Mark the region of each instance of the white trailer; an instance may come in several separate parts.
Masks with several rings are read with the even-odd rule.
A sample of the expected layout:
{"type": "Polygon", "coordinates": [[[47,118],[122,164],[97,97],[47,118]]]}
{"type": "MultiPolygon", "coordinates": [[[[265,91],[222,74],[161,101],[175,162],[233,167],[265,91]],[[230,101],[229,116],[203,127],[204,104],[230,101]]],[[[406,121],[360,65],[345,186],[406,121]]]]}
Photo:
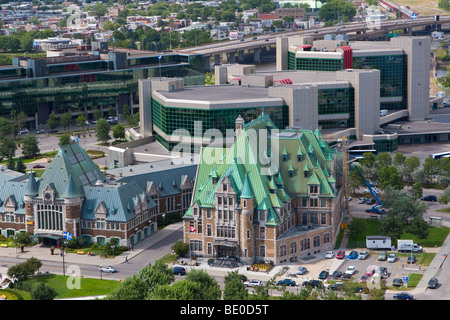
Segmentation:
{"type": "Polygon", "coordinates": [[[381,250],[390,250],[392,246],[391,243],[391,238],[387,236],[366,236],[366,246],[368,249],[381,250]]]}

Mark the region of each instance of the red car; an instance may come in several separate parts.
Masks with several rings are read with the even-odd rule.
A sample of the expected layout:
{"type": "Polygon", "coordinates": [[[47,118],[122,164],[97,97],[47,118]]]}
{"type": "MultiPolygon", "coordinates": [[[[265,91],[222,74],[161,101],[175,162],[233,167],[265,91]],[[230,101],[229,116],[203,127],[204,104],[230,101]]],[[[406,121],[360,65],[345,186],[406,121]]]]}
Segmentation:
{"type": "Polygon", "coordinates": [[[344,259],[345,255],[345,252],[342,250],[341,250],[337,253],[336,258],[339,259],[344,259]]]}

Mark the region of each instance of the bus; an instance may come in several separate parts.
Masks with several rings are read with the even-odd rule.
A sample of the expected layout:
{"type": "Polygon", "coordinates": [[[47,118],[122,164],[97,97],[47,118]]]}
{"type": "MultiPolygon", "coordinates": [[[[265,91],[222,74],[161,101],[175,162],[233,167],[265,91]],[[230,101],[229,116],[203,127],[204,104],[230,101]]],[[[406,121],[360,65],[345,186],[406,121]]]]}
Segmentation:
{"type": "Polygon", "coordinates": [[[374,149],[353,149],[348,151],[349,155],[355,157],[362,157],[364,153],[372,153],[376,156],[377,155],[377,151],[374,149]]]}
{"type": "Polygon", "coordinates": [[[450,150],[449,152],[445,152],[433,154],[430,154],[430,157],[434,159],[437,159],[446,158],[450,157],[450,150]]]}

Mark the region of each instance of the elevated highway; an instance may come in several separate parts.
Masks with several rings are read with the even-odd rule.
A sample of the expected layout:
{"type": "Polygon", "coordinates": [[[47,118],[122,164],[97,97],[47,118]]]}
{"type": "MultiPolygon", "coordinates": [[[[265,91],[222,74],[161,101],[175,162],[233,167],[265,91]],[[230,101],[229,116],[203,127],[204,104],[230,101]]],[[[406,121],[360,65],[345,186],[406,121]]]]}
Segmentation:
{"type": "Polygon", "coordinates": [[[260,63],[262,54],[266,51],[275,46],[277,37],[287,37],[296,35],[311,36],[317,39],[323,39],[324,35],[332,33],[337,34],[347,34],[350,40],[366,40],[372,38],[377,38],[385,36],[386,34],[395,30],[403,30],[405,34],[411,35],[414,30],[423,30],[424,28],[440,30],[444,24],[447,24],[447,28],[450,27],[450,16],[440,16],[439,21],[435,21],[435,16],[430,17],[423,17],[415,19],[404,19],[381,21],[374,24],[369,24],[365,22],[353,22],[343,25],[317,28],[300,31],[282,32],[267,34],[252,38],[246,38],[243,40],[236,40],[226,41],[177,50],[180,52],[204,54],[205,59],[205,70],[209,70],[210,59],[214,57],[214,64],[220,64],[222,59],[221,55],[227,55],[226,61],[232,63],[239,62],[243,62],[244,52],[253,52],[254,57],[253,62],[260,63]]]}

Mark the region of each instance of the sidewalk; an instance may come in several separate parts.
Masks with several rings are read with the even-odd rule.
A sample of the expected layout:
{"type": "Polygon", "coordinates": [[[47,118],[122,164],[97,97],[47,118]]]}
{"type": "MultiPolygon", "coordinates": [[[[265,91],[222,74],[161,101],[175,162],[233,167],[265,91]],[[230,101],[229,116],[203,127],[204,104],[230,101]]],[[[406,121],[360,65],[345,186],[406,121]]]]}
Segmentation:
{"type": "MultiPolygon", "coordinates": [[[[179,223],[171,224],[135,245],[133,250],[124,252],[121,254],[113,258],[106,258],[98,256],[88,256],[87,254],[67,253],[64,257],[65,263],[72,264],[81,263],[79,264],[98,265],[109,265],[114,266],[125,262],[125,257],[130,260],[144,250],[168,236],[172,233],[182,228],[182,222],[179,223]]],[[[27,247],[23,253],[18,249],[12,248],[0,248],[0,262],[2,257],[20,258],[25,260],[33,257],[43,261],[62,261],[62,257],[60,254],[60,250],[56,249],[54,255],[51,255],[50,248],[47,246],[39,245],[39,244],[32,247],[27,247]]],[[[3,267],[0,267],[0,273],[5,274],[7,268],[3,267]]]]}

